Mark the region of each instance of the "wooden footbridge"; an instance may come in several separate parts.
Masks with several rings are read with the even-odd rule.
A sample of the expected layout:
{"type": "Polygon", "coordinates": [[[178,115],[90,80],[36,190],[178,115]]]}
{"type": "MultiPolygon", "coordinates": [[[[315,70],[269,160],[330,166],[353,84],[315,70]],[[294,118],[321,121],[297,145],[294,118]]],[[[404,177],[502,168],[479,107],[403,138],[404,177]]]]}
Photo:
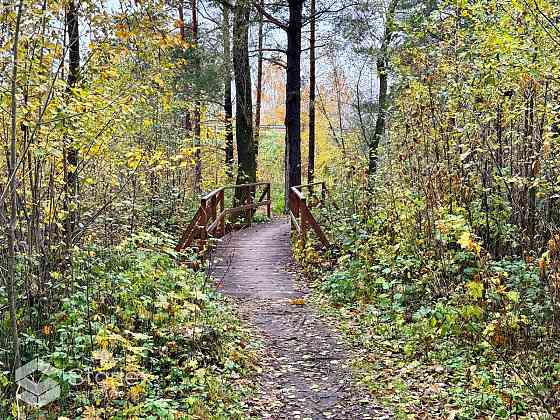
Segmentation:
{"type": "Polygon", "coordinates": [[[292,187],[289,192],[288,217],[273,218],[268,223],[252,223],[257,209],[265,209],[267,215],[271,216],[271,187],[269,183],[254,183],[220,188],[203,197],[196,213],[177,246],[178,251],[189,246],[209,249],[207,256],[209,273],[217,290],[229,296],[238,309],[239,316],[263,345],[261,365],[263,371],[257,376],[258,394],[246,403],[248,417],[275,419],[296,418],[307,418],[315,420],[338,419],[385,419],[394,418],[372,400],[365,400],[366,390],[358,385],[347,362],[352,358],[336,330],[328,325],[307,302],[307,288],[299,278],[297,268],[292,259],[290,234],[294,233],[304,241],[313,233],[324,247],[330,244],[313,213],[328,201],[328,191],[324,183],[292,187]],[[210,238],[222,238],[213,247],[204,246],[210,238]],[[229,208],[225,202],[233,203],[229,208]]]}
{"type": "MultiPolygon", "coordinates": [[[[260,208],[265,208],[267,216],[271,218],[272,214],[271,187],[270,183],[263,182],[221,187],[213,191],[201,198],[200,205],[192,220],[185,230],[176,247],[177,252],[192,246],[202,249],[210,238],[221,238],[232,231],[252,225],[254,213],[260,208]],[[226,191],[233,192],[232,207],[226,207],[226,191]]],[[[309,232],[313,231],[324,247],[329,247],[329,241],[313,214],[312,209],[325,206],[328,195],[328,190],[324,182],[316,182],[316,183],[291,187],[289,191],[289,204],[288,213],[293,231],[297,231],[300,238],[305,242],[309,232]]]]}

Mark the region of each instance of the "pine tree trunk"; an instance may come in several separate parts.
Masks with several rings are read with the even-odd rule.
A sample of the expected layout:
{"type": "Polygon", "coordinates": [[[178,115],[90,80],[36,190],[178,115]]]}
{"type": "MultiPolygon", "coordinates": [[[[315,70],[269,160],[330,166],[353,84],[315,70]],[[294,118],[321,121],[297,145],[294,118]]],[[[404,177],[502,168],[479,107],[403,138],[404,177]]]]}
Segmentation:
{"type": "MultiPolygon", "coordinates": [[[[263,16],[261,12],[259,15],[258,38],[258,48],[257,71],[256,101],[255,112],[255,156],[258,157],[259,138],[260,134],[261,114],[262,89],[263,67],[263,16]]],[[[260,0],[261,2],[261,7],[264,7],[264,1],[260,0]]]]}
{"type": "Polygon", "coordinates": [[[302,19],[303,0],[289,0],[289,21],[287,31],[287,38],[288,42],[287,51],[287,69],[286,92],[286,118],[285,123],[287,132],[288,146],[288,183],[289,187],[295,186],[301,184],[301,137],[300,133],[301,127],[301,41],[302,19]]]}
{"type": "Polygon", "coordinates": [[[315,167],[315,91],[316,87],[315,52],[315,33],[316,29],[315,16],[315,0],[310,0],[310,47],[309,86],[309,128],[308,151],[308,157],[307,180],[308,183],[313,183],[315,167]]]}
{"type": "MultiPolygon", "coordinates": [[[[248,39],[250,12],[250,4],[248,0],[238,0],[234,8],[233,47],[233,64],[235,77],[236,95],[236,137],[238,160],[237,184],[256,182],[256,164],[253,131],[252,101],[251,80],[248,47],[248,39]]],[[[242,190],[236,189],[236,201],[240,202],[242,190]]]]}
{"type": "Polygon", "coordinates": [[[224,68],[225,72],[224,83],[224,103],[225,125],[225,154],[226,174],[229,179],[233,178],[234,149],[233,138],[232,115],[231,62],[230,23],[229,10],[228,5],[223,5],[223,23],[222,23],[224,55],[224,68]]]}

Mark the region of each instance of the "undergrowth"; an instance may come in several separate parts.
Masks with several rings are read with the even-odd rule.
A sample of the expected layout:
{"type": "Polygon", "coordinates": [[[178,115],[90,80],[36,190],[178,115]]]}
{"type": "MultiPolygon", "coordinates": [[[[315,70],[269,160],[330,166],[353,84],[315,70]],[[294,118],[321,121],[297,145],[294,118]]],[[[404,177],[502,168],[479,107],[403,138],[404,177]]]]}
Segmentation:
{"type": "Polygon", "coordinates": [[[336,245],[324,253],[313,243],[295,248],[295,256],[315,281],[316,297],[324,310],[339,321],[341,328],[359,350],[355,364],[364,382],[379,400],[392,409],[398,418],[552,418],[560,415],[560,351],[558,338],[557,273],[560,238],[553,237],[542,255],[490,255],[478,233],[478,226],[467,223],[466,210],[460,207],[431,209],[430,217],[426,217],[426,203],[411,192],[396,194],[385,187],[370,195],[364,194],[369,200],[335,213],[316,211],[316,215],[328,229],[328,235],[336,245]]]}
{"type": "MultiPolygon", "coordinates": [[[[248,379],[255,360],[248,336],[223,298],[208,285],[206,274],[178,267],[170,239],[158,234],[140,233],[118,246],[110,248],[91,247],[75,254],[72,273],[50,273],[58,279],[42,300],[33,305],[34,315],[28,319],[42,319],[38,324],[27,323],[22,344],[24,363],[38,357],[55,368],[48,374],[61,385],[61,396],[43,409],[31,409],[4,397],[0,400],[1,418],[89,419],[122,418],[145,419],[230,419],[243,418],[244,400],[252,388],[248,379]]],[[[0,373],[0,395],[11,395],[14,388],[9,372],[5,370],[0,373]]]]}

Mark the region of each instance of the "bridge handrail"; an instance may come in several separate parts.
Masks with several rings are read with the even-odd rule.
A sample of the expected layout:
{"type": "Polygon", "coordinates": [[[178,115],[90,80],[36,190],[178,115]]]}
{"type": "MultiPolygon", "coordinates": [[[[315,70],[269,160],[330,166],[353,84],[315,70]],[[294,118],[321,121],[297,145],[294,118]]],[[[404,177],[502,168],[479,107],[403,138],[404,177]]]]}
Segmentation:
{"type": "Polygon", "coordinates": [[[326,248],[330,246],[328,239],[313,215],[310,208],[321,207],[325,205],[328,194],[328,190],[325,182],[315,182],[307,184],[290,187],[288,199],[291,227],[297,231],[301,240],[305,243],[307,239],[307,233],[311,227],[321,242],[326,248]],[[320,198],[315,193],[315,187],[320,185],[321,189],[320,198]],[[307,190],[312,201],[308,201],[306,196],[302,190],[307,190]]]}
{"type": "Polygon", "coordinates": [[[201,242],[206,242],[210,236],[218,238],[224,236],[226,232],[225,220],[227,215],[235,215],[245,212],[248,226],[252,223],[252,217],[255,210],[262,206],[266,206],[268,217],[271,217],[271,192],[270,183],[262,182],[257,183],[253,183],[234,185],[221,187],[212,191],[201,198],[199,207],[192,220],[185,230],[180,240],[176,246],[176,250],[180,251],[191,245],[198,235],[201,242]],[[225,190],[238,189],[242,190],[239,195],[241,198],[240,202],[234,207],[225,207],[225,190]],[[256,193],[258,187],[264,187],[259,198],[255,201],[256,193]]]}
{"type": "Polygon", "coordinates": [[[210,192],[201,198],[201,199],[205,199],[207,200],[218,194],[222,191],[228,190],[231,189],[235,189],[251,187],[268,186],[271,184],[269,183],[263,182],[259,182],[257,183],[250,183],[224,186],[216,189],[210,192]]]}

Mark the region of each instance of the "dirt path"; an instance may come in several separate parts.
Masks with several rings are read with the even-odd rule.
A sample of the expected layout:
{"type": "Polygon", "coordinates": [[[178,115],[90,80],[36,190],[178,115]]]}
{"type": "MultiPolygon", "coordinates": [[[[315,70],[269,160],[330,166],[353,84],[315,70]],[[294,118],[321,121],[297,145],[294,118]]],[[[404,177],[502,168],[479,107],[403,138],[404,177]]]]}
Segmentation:
{"type": "Polygon", "coordinates": [[[307,291],[294,285],[295,275],[290,269],[293,265],[290,247],[290,228],[285,219],[278,219],[270,223],[257,225],[226,237],[216,250],[212,272],[220,290],[236,299],[242,318],[255,328],[257,333],[264,341],[265,351],[264,369],[260,377],[261,394],[252,404],[251,415],[261,418],[286,419],[387,419],[392,417],[386,410],[375,404],[365,390],[354,383],[349,365],[349,351],[344,345],[340,336],[322,320],[314,310],[304,303],[307,291]]]}

